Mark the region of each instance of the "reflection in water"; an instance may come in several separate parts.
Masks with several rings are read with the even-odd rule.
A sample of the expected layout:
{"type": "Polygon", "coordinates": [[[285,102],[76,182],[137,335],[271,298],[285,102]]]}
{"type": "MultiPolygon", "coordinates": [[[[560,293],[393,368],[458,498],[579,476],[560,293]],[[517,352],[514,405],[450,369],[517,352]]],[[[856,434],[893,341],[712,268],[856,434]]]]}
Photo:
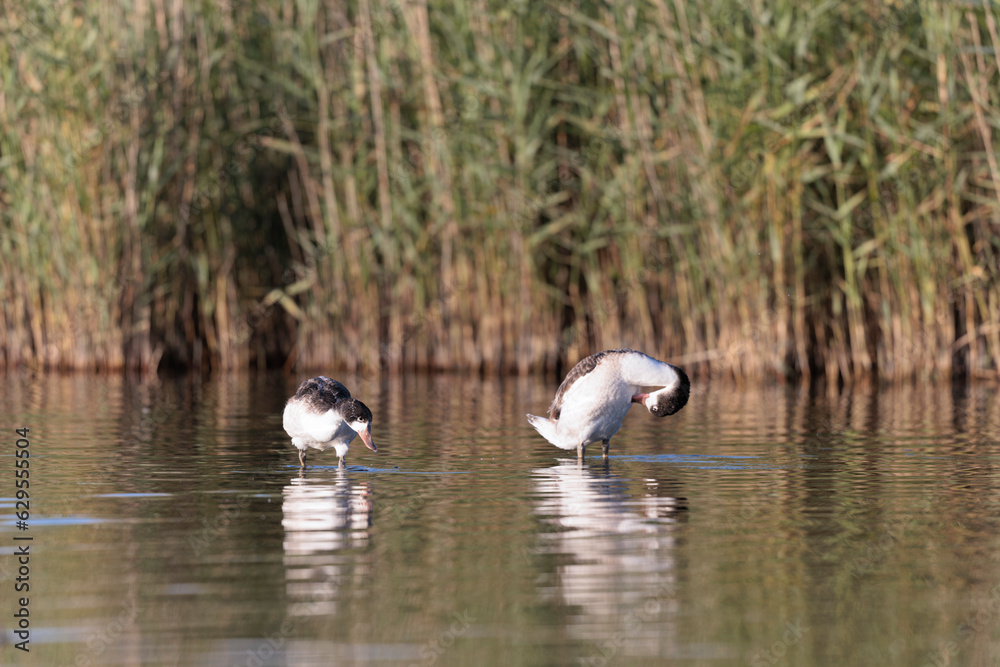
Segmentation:
{"type": "Polygon", "coordinates": [[[643,486],[636,498],[629,493],[630,481],[608,472],[599,473],[578,466],[577,461],[565,461],[553,467],[533,470],[538,499],[536,511],[553,530],[540,533],[541,553],[570,556],[556,568],[551,585],[539,587],[545,600],[577,612],[570,618],[568,632],[573,639],[598,645],[595,655],[608,658],[621,652],[628,655],[670,655],[676,643],[676,529],[686,510],[683,499],[666,495],[665,484],[649,477],[632,482],[643,486]]]}
{"type": "Polygon", "coordinates": [[[365,548],[369,542],[373,505],[370,482],[352,483],[346,471],[339,470],[334,474],[311,479],[305,476],[294,478],[283,489],[282,515],[284,564],[286,573],[286,593],[292,602],[288,614],[294,616],[330,614],[335,612],[337,593],[350,569],[355,569],[362,552],[344,554],[345,550],[365,548]]]}
{"type": "Polygon", "coordinates": [[[667,424],[632,410],[610,471],[553,464],[553,451],[540,442],[522,415],[551,400],[552,378],[486,379],[438,375],[341,379],[371,399],[386,467],[364,473],[317,466],[298,478],[280,416],[295,379],[277,376],[169,377],[140,382],[120,376],[8,374],[0,388],[0,414],[6,418],[0,456],[12,457],[14,427],[31,429],[31,530],[17,529],[10,481],[0,528],[1,637],[0,665],[307,665],[352,664],[520,665],[757,664],[773,665],[999,664],[1000,395],[995,384],[957,385],[939,382],[839,387],[781,385],[736,387],[698,381],[690,403],[667,424]],[[31,534],[31,610],[31,654],[12,647],[13,537],[31,534]],[[379,516],[371,514],[376,484],[379,516]],[[680,510],[682,494],[695,511],[680,510]]]}

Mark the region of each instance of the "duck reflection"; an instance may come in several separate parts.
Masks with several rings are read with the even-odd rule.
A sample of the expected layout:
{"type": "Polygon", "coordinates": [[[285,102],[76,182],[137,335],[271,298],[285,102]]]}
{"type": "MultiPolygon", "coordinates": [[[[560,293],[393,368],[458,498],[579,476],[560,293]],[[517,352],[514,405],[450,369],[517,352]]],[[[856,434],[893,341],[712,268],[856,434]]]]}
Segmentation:
{"type": "Polygon", "coordinates": [[[293,615],[319,615],[333,613],[336,607],[337,592],[344,578],[357,570],[357,558],[344,556],[344,550],[366,546],[369,540],[373,506],[372,489],[368,482],[352,482],[344,469],[312,478],[304,474],[292,479],[283,489],[282,524],[284,531],[283,546],[287,596],[294,602],[289,612],[293,615]]]}
{"type": "Polygon", "coordinates": [[[678,523],[686,517],[685,500],[669,494],[670,483],[652,479],[627,480],[604,469],[600,472],[578,466],[576,461],[565,461],[553,467],[535,470],[536,512],[553,530],[540,533],[539,553],[556,556],[556,566],[548,586],[541,587],[544,601],[570,610],[569,631],[571,638],[592,644],[595,657],[608,660],[614,655],[669,655],[676,650],[676,547],[678,523]]]}

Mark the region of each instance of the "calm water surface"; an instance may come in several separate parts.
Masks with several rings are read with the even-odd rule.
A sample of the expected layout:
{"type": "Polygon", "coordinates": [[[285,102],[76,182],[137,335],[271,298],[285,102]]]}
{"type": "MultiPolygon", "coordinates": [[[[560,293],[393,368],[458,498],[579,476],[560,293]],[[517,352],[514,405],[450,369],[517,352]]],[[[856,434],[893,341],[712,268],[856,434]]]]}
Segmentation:
{"type": "Polygon", "coordinates": [[[605,466],[595,445],[584,467],[534,434],[523,413],[544,413],[557,380],[410,376],[392,381],[341,377],[373,411],[377,455],[355,441],[343,473],[333,452],[314,455],[303,473],[281,425],[281,409],[301,377],[239,375],[204,383],[188,377],[147,382],[102,377],[9,375],[1,381],[0,575],[3,665],[804,665],[997,665],[1000,660],[1000,404],[995,386],[953,388],[946,383],[828,393],[784,386],[734,388],[723,383],[696,383],[686,409],[661,421],[637,409],[630,413],[605,466]],[[14,492],[15,428],[30,428],[30,517],[27,531],[17,529],[14,492]],[[30,653],[16,650],[16,549],[30,543],[30,653]]]}

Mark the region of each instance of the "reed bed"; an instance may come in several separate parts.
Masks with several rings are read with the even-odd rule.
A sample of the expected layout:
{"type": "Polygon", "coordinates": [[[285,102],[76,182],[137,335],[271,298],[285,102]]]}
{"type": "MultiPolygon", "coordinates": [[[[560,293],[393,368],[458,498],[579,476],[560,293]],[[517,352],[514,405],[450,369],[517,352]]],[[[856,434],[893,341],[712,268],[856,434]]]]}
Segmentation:
{"type": "Polygon", "coordinates": [[[872,374],[887,378],[996,375],[1000,356],[1000,166],[1000,39],[994,2],[741,2],[508,3],[407,0],[85,3],[4,2],[0,46],[0,287],[6,296],[0,333],[0,365],[114,369],[285,367],[391,373],[414,369],[502,372],[560,371],[595,350],[626,345],[682,363],[695,375],[820,377],[834,383],[872,374]]]}

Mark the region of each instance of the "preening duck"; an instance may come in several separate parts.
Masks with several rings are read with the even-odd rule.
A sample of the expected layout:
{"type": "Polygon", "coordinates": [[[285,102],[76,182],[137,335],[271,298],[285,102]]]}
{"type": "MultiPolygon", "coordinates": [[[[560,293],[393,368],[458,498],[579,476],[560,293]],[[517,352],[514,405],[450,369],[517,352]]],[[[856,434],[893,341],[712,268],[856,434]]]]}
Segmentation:
{"type": "Polygon", "coordinates": [[[528,414],[528,421],[546,440],[560,448],[568,450],[576,449],[579,459],[583,460],[587,444],[602,441],[604,459],[608,457],[610,440],[621,428],[622,422],[632,403],[642,403],[651,414],[662,417],[676,413],[687,403],[690,390],[689,379],[681,368],[655,359],[643,353],[628,349],[601,351],[583,359],[570,371],[558,389],[547,418],[528,414]]]}
{"type": "Polygon", "coordinates": [[[372,413],[364,403],[351,397],[350,393],[342,383],[323,376],[305,380],[284,407],[283,425],[293,444],[299,451],[300,464],[305,468],[306,448],[313,448],[323,451],[333,447],[339,456],[339,468],[346,468],[345,458],[350,444],[358,434],[371,451],[377,451],[371,435],[372,413]]]}

